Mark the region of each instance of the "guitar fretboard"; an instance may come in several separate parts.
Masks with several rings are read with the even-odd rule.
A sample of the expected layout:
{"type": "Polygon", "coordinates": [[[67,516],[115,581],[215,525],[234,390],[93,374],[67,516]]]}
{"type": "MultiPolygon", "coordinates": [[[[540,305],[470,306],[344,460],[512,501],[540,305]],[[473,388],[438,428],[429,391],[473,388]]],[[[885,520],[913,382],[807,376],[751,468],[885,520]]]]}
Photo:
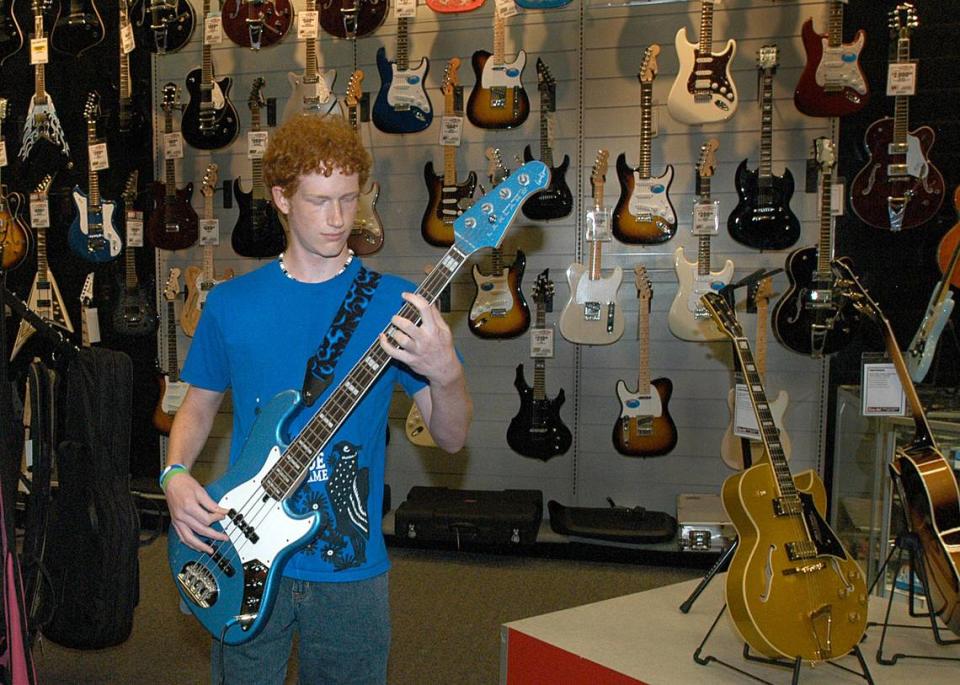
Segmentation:
{"type": "MultiPolygon", "coordinates": [[[[546,361],[544,357],[538,355],[534,362],[534,375],[533,398],[536,402],[541,402],[546,399],[545,386],[545,371],[546,361]]],[[[545,318],[545,313],[546,307],[544,298],[537,298],[536,322],[535,327],[541,329],[546,327],[545,318]]],[[[534,405],[534,414],[533,425],[538,425],[538,421],[536,405],[534,405]]]]}
{"type": "Polygon", "coordinates": [[[713,40],[712,35],[713,24],[714,4],[713,0],[702,0],[699,43],[699,49],[701,54],[707,54],[711,53],[713,40]]]}
{"type": "MultiPolygon", "coordinates": [[[[703,276],[708,276],[711,272],[711,236],[708,234],[698,236],[698,250],[697,265],[698,275],[703,276]]],[[[711,176],[703,176],[698,173],[697,178],[697,190],[699,198],[698,202],[707,203],[711,202],[711,176]]]]}
{"type": "Polygon", "coordinates": [[[818,247],[818,273],[828,275],[831,271],[831,265],[833,250],[831,203],[832,191],[832,167],[826,167],[821,172],[820,205],[820,227],[818,247]]]}
{"type": "Polygon", "coordinates": [[[839,47],[842,42],[843,14],[843,1],[834,1],[830,3],[828,10],[828,45],[833,48],[839,47]]]}
{"type": "MultiPolygon", "coordinates": [[[[123,48],[123,41],[121,40],[118,47],[119,51],[119,96],[121,100],[129,100],[131,97],[131,87],[129,73],[129,59],[128,55],[123,48]]],[[[129,25],[129,19],[126,7],[126,0],[119,0],[120,24],[121,30],[125,27],[129,25]]]]}
{"type": "MultiPolygon", "coordinates": [[[[905,155],[909,122],[909,95],[897,95],[895,99],[895,110],[893,138],[892,142],[899,154],[905,155]]],[[[905,36],[898,39],[897,50],[897,63],[905,64],[910,62],[910,38],[905,36]]]]}
{"type": "Polygon", "coordinates": [[[639,361],[638,388],[638,394],[645,395],[649,392],[651,381],[649,367],[649,314],[651,301],[649,296],[641,296],[639,304],[638,329],[638,338],[640,346],[639,361]]]}
{"type": "Polygon", "coordinates": [[[499,66],[505,63],[504,47],[505,43],[505,20],[495,13],[494,16],[494,51],[491,58],[493,66],[499,66]]]}
{"type": "MultiPolygon", "coordinates": [[[[45,80],[45,65],[41,63],[35,64],[35,103],[42,104],[46,103],[45,80]]],[[[34,29],[33,38],[46,38],[44,30],[44,23],[42,11],[35,12],[34,22],[35,24],[34,29]]]]}
{"type": "Polygon", "coordinates": [[[167,302],[167,347],[168,357],[166,367],[167,374],[170,381],[175,382],[179,381],[179,364],[177,346],[176,319],[175,310],[175,300],[170,298],[167,302]]]}
{"type": "MultiPolygon", "coordinates": [[[[99,212],[101,203],[100,197],[98,177],[98,172],[92,168],[92,161],[88,165],[88,174],[89,194],[88,203],[90,212],[99,212]]],[[[96,120],[94,116],[88,116],[87,121],[87,137],[88,149],[97,142],[96,129],[96,120]]]]}
{"type": "MultiPolygon", "coordinates": [[[[305,39],[306,57],[306,62],[304,76],[304,83],[316,83],[318,79],[317,38],[310,37],[305,39]]],[[[316,11],[316,0],[307,0],[305,10],[312,12],[316,11]]]]}
{"type": "Polygon", "coordinates": [[[641,82],[641,106],[640,149],[639,162],[637,170],[640,179],[649,179],[651,175],[651,156],[653,84],[651,80],[647,82],[641,82]]]}
{"type": "Polygon", "coordinates": [[[758,186],[761,190],[760,201],[761,205],[768,205],[772,202],[773,198],[769,196],[769,190],[772,184],[772,129],[773,107],[773,80],[774,72],[773,68],[761,69],[761,140],[758,173],[758,186]]]}
{"type": "MultiPolygon", "coordinates": [[[[168,200],[165,204],[167,208],[171,207],[176,194],[176,173],[175,160],[172,158],[166,158],[165,154],[164,167],[165,165],[165,193],[168,200]]],[[[174,132],[173,121],[172,106],[165,113],[165,123],[164,127],[165,133],[169,134],[174,132]]]]}
{"type": "Polygon", "coordinates": [[[541,104],[540,119],[540,159],[548,166],[553,167],[553,161],[550,120],[553,116],[554,108],[553,100],[549,84],[543,84],[540,90],[540,100],[541,104]]]}
{"type": "Polygon", "coordinates": [[[408,69],[409,62],[408,47],[408,37],[409,29],[408,27],[409,17],[399,17],[397,27],[398,32],[397,37],[397,50],[396,65],[399,70],[404,71],[408,69]]]}
{"type": "MultiPolygon", "coordinates": [[[[258,200],[267,199],[267,194],[263,179],[262,167],[263,163],[261,157],[256,157],[251,160],[252,176],[252,186],[251,190],[252,198],[258,200]]],[[[259,101],[255,100],[251,106],[251,130],[256,132],[261,130],[261,110],[259,101]]]]}
{"type": "MultiPolygon", "coordinates": [[[[210,102],[212,98],[213,72],[211,54],[211,45],[204,39],[202,47],[202,74],[200,86],[201,92],[201,102],[210,102]]],[[[206,18],[210,10],[210,0],[204,0],[203,7],[203,17],[206,18]]]]}

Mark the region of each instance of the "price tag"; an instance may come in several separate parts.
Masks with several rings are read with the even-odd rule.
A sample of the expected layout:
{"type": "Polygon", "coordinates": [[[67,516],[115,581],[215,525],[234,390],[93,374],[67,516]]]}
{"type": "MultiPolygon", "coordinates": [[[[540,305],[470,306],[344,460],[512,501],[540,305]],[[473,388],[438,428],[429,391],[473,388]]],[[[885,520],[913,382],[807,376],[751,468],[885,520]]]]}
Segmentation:
{"type": "Polygon", "coordinates": [[[695,236],[706,235],[710,236],[719,234],[719,201],[716,200],[712,201],[695,203],[693,213],[693,224],[692,231],[695,236]]]}
{"type": "Polygon", "coordinates": [[[610,228],[610,210],[605,208],[603,209],[596,209],[588,211],[586,215],[586,226],[585,239],[588,241],[612,241],[612,234],[610,228]]]}
{"type": "Polygon", "coordinates": [[[416,0],[396,0],[395,6],[396,16],[398,18],[415,18],[416,14],[417,4],[416,0]]]}
{"type": "Polygon", "coordinates": [[[219,219],[203,219],[198,221],[199,233],[199,245],[219,245],[219,219]]]}
{"type": "Polygon", "coordinates": [[[133,29],[131,24],[128,23],[121,27],[120,34],[122,51],[125,55],[130,53],[136,48],[133,29]]]}
{"type": "Polygon", "coordinates": [[[213,45],[222,43],[222,17],[218,14],[210,14],[205,18],[204,25],[204,34],[203,45],[213,45]]]}
{"type": "Polygon", "coordinates": [[[106,141],[89,145],[88,150],[90,169],[93,171],[101,171],[109,168],[109,162],[106,141]]]}
{"type": "Polygon", "coordinates": [[[318,11],[313,10],[309,11],[302,11],[297,14],[297,35],[299,39],[315,39],[318,35],[318,11]]]}
{"type": "Polygon", "coordinates": [[[260,159],[264,156],[268,141],[268,131],[250,131],[248,134],[248,151],[247,153],[248,159],[260,159]]]}
{"type": "Polygon", "coordinates": [[[905,395],[894,365],[885,363],[864,363],[862,367],[862,415],[867,416],[903,416],[905,411],[905,395]]]}
{"type": "Polygon", "coordinates": [[[164,394],[160,404],[163,412],[170,414],[175,413],[180,407],[186,394],[189,384],[182,381],[173,381],[167,378],[165,383],[164,394]]]}
{"type": "Polygon", "coordinates": [[[845,184],[834,182],[831,186],[831,216],[843,216],[844,212],[845,198],[845,184]]]}
{"type": "Polygon", "coordinates": [[[31,51],[30,62],[33,65],[44,64],[48,64],[48,43],[47,38],[43,37],[44,38],[32,38],[30,41],[30,47],[31,51]]]}
{"type": "Polygon", "coordinates": [[[554,355],[554,329],[549,327],[541,328],[532,327],[530,339],[530,356],[533,358],[552,358],[554,355]]]}
{"type": "Polygon", "coordinates": [[[24,441],[24,457],[25,465],[27,469],[31,469],[33,466],[33,442],[32,438],[29,438],[24,441]]]}
{"type": "Polygon", "coordinates": [[[126,211],[126,237],[127,247],[143,247],[143,230],[144,226],[143,217],[143,212],[132,210],[126,211]]]}
{"type": "Polygon", "coordinates": [[[496,0],[496,13],[498,17],[505,19],[514,16],[519,12],[515,0],[496,0]]]}
{"type": "Polygon", "coordinates": [[[5,140],[0,139],[0,168],[7,166],[8,162],[7,156],[6,145],[5,140]]]}
{"type": "Polygon", "coordinates": [[[89,344],[99,343],[101,340],[99,324],[98,309],[95,307],[88,307],[84,309],[84,314],[87,330],[89,344]]]}
{"type": "Polygon", "coordinates": [[[440,134],[440,145],[460,146],[463,126],[463,117],[453,116],[443,116],[440,134]]]}
{"type": "Polygon", "coordinates": [[[49,228],[50,224],[49,206],[46,195],[32,192],[30,200],[30,208],[31,226],[34,228],[49,228]]]}
{"type": "Polygon", "coordinates": [[[915,94],[916,86],[916,63],[893,63],[888,65],[887,96],[911,96],[915,94]]]}
{"type": "Polygon", "coordinates": [[[183,140],[180,132],[173,132],[171,133],[165,133],[163,138],[164,146],[164,160],[175,159],[179,159],[183,158],[183,140]]]}
{"type": "Polygon", "coordinates": [[[735,386],[734,425],[734,435],[752,440],[760,440],[760,435],[759,428],[746,384],[738,383],[735,386]]]}

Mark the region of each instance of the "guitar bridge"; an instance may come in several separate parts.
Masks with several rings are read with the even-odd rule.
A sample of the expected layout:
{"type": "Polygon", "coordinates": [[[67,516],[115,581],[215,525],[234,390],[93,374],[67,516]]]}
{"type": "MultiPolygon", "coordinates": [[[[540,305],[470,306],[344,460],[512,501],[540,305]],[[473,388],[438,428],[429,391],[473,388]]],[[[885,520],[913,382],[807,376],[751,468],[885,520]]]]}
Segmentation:
{"type": "Polygon", "coordinates": [[[197,562],[188,562],[177,575],[177,582],[190,601],[204,609],[208,609],[216,604],[219,597],[219,587],[213,574],[209,569],[197,562]]]}

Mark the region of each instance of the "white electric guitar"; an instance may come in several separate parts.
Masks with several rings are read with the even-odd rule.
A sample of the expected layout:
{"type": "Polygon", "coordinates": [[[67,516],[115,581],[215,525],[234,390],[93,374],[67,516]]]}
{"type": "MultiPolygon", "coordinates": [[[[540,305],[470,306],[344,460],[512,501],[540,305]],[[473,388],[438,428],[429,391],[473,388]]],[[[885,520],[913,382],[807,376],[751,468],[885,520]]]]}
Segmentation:
{"type": "MultiPolygon", "coordinates": [[[[284,109],[283,116],[284,122],[299,113],[322,115],[328,114],[338,107],[339,101],[332,90],[336,77],[336,70],[319,70],[318,61],[317,37],[305,37],[306,63],[303,74],[288,72],[288,77],[291,87],[291,94],[284,109]]],[[[305,12],[317,13],[316,0],[306,0],[305,12]]],[[[319,31],[319,20],[315,24],[319,31]]]]}
{"type": "Polygon", "coordinates": [[[668,96],[667,105],[671,116],[679,122],[694,125],[727,120],[735,113],[739,100],[736,87],[731,75],[731,65],[736,52],[736,40],[729,39],[723,51],[718,53],[712,52],[714,7],[721,0],[701,0],[701,10],[699,43],[689,43],[685,26],[679,29],[674,40],[679,61],[679,71],[668,96]]]}
{"type": "Polygon", "coordinates": [[[720,143],[715,139],[710,139],[701,146],[697,170],[698,199],[694,209],[694,229],[699,230],[697,262],[691,262],[686,259],[684,248],[678,247],[674,253],[674,264],[679,284],[679,288],[668,313],[668,325],[671,332],[680,339],[692,341],[708,341],[725,340],[726,336],[720,332],[700,300],[701,296],[707,292],[718,291],[731,282],[734,271],[734,263],[727,258],[722,271],[711,271],[711,234],[706,230],[698,227],[697,216],[712,215],[716,221],[719,209],[711,199],[710,182],[716,164],[715,155],[720,143]]]}
{"type": "MultiPolygon", "coordinates": [[[[38,61],[35,65],[35,90],[30,100],[28,111],[23,130],[22,143],[18,156],[22,163],[26,161],[37,142],[41,139],[45,139],[55,146],[60,148],[64,156],[69,159],[70,152],[69,145],[55,108],[53,99],[45,89],[45,61],[38,61]]],[[[44,28],[44,12],[50,8],[53,0],[32,0],[32,7],[34,18],[34,30],[30,41],[43,41],[45,54],[49,47],[49,41],[44,28]]]]}

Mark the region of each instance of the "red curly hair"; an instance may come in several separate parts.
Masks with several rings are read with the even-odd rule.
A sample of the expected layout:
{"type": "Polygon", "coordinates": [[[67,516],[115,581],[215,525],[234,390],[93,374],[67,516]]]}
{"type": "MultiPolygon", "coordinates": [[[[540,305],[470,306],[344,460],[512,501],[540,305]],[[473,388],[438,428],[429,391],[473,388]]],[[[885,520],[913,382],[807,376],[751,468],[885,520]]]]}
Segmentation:
{"type": "Polygon", "coordinates": [[[263,176],[267,187],[279,186],[286,197],[290,197],[297,191],[300,177],[305,174],[318,173],[328,177],[336,170],[348,175],[355,173],[359,174],[360,188],[365,186],[370,173],[371,159],[351,125],[340,116],[320,116],[309,114],[298,114],[284,123],[271,135],[263,160],[263,176]]]}

